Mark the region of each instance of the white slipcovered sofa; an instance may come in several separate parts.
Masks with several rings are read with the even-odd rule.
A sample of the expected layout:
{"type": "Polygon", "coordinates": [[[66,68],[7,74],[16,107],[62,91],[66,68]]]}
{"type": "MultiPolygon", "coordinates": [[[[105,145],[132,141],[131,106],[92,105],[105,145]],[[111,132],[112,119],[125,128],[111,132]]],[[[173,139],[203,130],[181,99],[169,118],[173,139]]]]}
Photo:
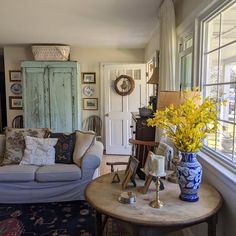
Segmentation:
{"type": "MultiPolygon", "coordinates": [[[[42,165],[42,166],[27,164],[29,165],[7,164],[0,166],[0,203],[27,203],[50,202],[54,202],[78,200],[84,199],[84,190],[88,183],[99,174],[98,169],[99,165],[100,165],[103,152],[103,146],[101,142],[96,141],[87,149],[80,162],[80,165],[73,163],[70,164],[56,163],[52,165],[42,165]]],[[[2,163],[5,150],[6,144],[7,146],[5,134],[0,134],[0,157],[2,157],[2,163]]]]}

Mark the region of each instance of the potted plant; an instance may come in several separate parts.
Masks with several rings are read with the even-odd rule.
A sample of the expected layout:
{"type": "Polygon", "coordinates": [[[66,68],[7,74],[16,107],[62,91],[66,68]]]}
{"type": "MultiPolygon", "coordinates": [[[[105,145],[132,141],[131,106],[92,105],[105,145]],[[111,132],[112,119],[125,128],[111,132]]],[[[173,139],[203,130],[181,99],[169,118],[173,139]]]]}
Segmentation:
{"type": "Polygon", "coordinates": [[[163,111],[159,110],[154,114],[154,117],[147,120],[149,126],[156,126],[162,128],[164,131],[164,136],[169,137],[175,146],[181,153],[182,158],[177,168],[177,175],[181,191],[180,198],[181,200],[194,202],[199,200],[198,191],[201,182],[202,174],[202,168],[200,164],[196,159],[196,155],[203,145],[203,140],[208,134],[216,132],[218,124],[217,116],[219,103],[214,99],[207,97],[201,104],[201,98],[198,92],[191,98],[186,98],[183,103],[176,108],[172,104],[163,111]]]}

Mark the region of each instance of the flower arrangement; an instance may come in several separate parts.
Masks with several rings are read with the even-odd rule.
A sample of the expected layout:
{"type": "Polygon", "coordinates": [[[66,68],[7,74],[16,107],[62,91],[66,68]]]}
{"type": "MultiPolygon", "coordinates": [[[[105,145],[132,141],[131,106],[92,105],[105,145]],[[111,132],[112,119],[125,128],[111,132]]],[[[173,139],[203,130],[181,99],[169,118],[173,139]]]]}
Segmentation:
{"type": "Polygon", "coordinates": [[[196,152],[200,150],[203,144],[203,140],[208,134],[216,132],[218,125],[217,115],[219,102],[214,99],[207,97],[201,104],[201,98],[197,91],[193,98],[186,98],[184,102],[176,108],[172,105],[171,105],[162,111],[160,110],[154,113],[154,118],[149,118],[147,122],[149,126],[156,126],[161,128],[165,131],[164,136],[169,137],[174,144],[176,148],[183,152],[196,152]]]}

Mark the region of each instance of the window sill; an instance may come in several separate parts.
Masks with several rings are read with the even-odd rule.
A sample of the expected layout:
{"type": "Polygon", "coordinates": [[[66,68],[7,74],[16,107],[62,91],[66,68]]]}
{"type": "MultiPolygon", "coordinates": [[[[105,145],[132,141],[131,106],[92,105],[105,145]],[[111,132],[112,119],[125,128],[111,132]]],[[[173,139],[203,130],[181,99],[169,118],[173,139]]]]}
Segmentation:
{"type": "MultiPolygon", "coordinates": [[[[201,162],[202,166],[210,171],[210,173],[223,182],[223,183],[236,191],[236,177],[235,170],[231,169],[231,167],[226,167],[226,164],[220,163],[223,161],[217,160],[216,160],[207,153],[203,151],[201,151],[198,153],[200,164],[201,162]]],[[[207,172],[206,172],[207,174],[209,173],[207,172]]]]}

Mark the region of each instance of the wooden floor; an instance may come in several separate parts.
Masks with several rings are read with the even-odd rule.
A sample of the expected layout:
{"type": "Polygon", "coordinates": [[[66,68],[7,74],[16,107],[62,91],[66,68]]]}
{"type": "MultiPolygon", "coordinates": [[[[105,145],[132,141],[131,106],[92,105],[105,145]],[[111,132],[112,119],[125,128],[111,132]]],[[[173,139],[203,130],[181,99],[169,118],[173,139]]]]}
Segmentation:
{"type": "MultiPolygon", "coordinates": [[[[124,162],[128,161],[129,156],[113,155],[103,155],[102,164],[101,163],[100,174],[103,175],[111,172],[110,168],[111,167],[106,165],[106,162],[124,162]]],[[[118,169],[119,170],[123,170],[127,167],[125,166],[126,165],[117,167],[118,169]]],[[[117,170],[116,168],[115,171],[117,170]]]]}
{"type": "MultiPolygon", "coordinates": [[[[106,165],[106,162],[124,162],[128,161],[129,156],[112,155],[103,155],[103,158],[100,170],[100,174],[103,175],[111,172],[110,167],[106,165]]],[[[181,232],[183,231],[179,231],[174,233],[168,234],[168,236],[181,236],[185,235],[181,232]]],[[[118,170],[123,170],[127,167],[125,165],[124,166],[120,166],[119,165],[118,170]]],[[[117,170],[116,168],[115,171],[117,170]]]]}

